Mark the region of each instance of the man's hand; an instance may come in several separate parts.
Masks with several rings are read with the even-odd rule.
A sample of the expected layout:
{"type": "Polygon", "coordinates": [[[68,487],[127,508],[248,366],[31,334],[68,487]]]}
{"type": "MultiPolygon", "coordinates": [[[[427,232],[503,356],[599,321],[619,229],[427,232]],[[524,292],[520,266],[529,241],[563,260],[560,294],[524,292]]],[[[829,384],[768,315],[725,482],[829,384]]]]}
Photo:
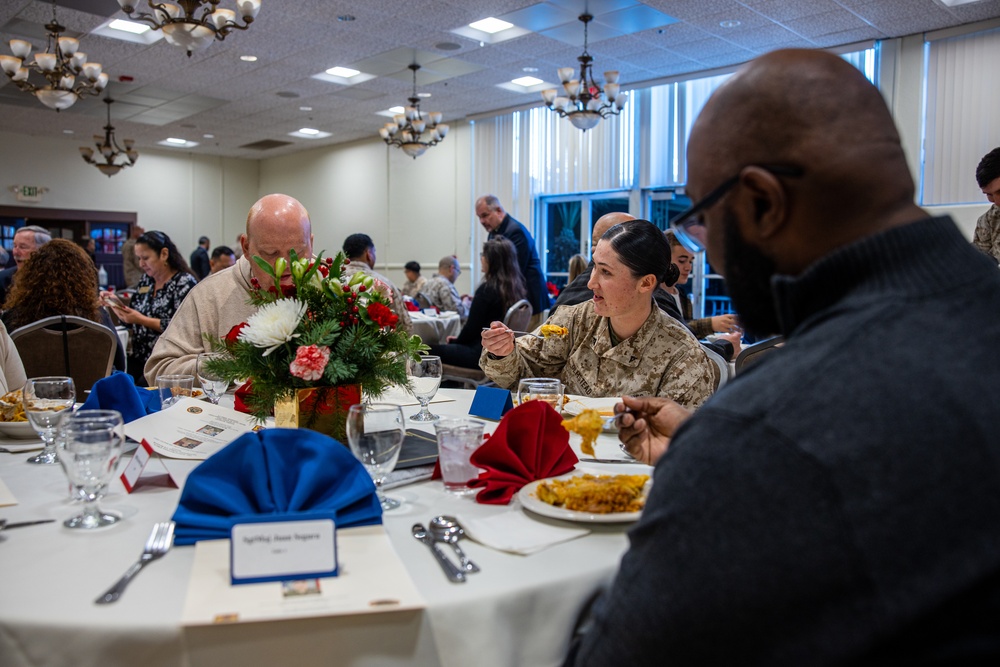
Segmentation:
{"type": "Polygon", "coordinates": [[[732,314],[727,314],[715,316],[710,318],[713,331],[721,333],[727,333],[735,331],[739,328],[739,321],[736,315],[732,314]]]}
{"type": "Polygon", "coordinates": [[[514,335],[513,331],[509,329],[500,321],[492,321],[490,328],[484,329],[481,336],[484,349],[488,352],[501,357],[509,356],[514,350],[514,335]]]}
{"type": "Polygon", "coordinates": [[[726,334],[720,334],[716,336],[716,340],[724,340],[730,342],[733,348],[732,359],[733,361],[738,356],[741,350],[741,345],[742,333],[738,331],[726,334]]]}
{"type": "Polygon", "coordinates": [[[625,448],[635,459],[653,466],[666,451],[677,429],[693,412],[668,399],[659,397],[638,398],[625,396],[623,402],[615,406],[615,411],[618,416],[619,437],[625,448]]]}

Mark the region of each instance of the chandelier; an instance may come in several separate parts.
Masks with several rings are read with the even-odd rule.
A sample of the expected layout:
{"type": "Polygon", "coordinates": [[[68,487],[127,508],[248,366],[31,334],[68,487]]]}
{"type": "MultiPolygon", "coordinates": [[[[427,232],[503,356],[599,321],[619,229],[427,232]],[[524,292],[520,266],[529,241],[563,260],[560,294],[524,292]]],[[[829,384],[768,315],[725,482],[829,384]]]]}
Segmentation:
{"type": "Polygon", "coordinates": [[[602,89],[593,78],[592,69],[593,59],[587,51],[588,25],[594,16],[585,13],[578,17],[584,24],[584,51],[578,58],[580,65],[579,79],[572,79],[575,72],[573,67],[558,68],[558,74],[567,96],[557,96],[557,89],[545,89],[541,94],[546,106],[563,117],[567,117],[576,128],[585,131],[596,126],[602,118],[618,115],[627,102],[628,93],[619,93],[618,71],[606,71],[602,97],[602,89]]]}
{"type": "Polygon", "coordinates": [[[185,49],[189,58],[193,51],[205,48],[215,39],[222,40],[235,29],[246,30],[256,17],[260,9],[261,0],[236,0],[236,11],[218,7],[220,0],[177,0],[177,4],[147,0],[148,5],[152,12],[136,12],[136,0],[118,0],[118,4],[130,19],[148,24],[154,30],[162,29],[168,43],[185,49]],[[242,25],[236,21],[237,12],[243,20],[242,25]],[[200,16],[195,16],[200,10],[200,16]]]}
{"type": "Polygon", "coordinates": [[[116,174],[125,167],[133,166],[138,158],[138,153],[133,147],[135,141],[128,139],[124,140],[124,150],[117,144],[114,133],[115,129],[111,124],[111,115],[110,108],[114,101],[108,97],[103,100],[107,105],[107,123],[104,128],[105,136],[94,135],[94,140],[97,151],[104,161],[102,162],[94,158],[95,152],[91,147],[80,147],[80,152],[85,162],[95,166],[104,174],[110,177],[116,174]]]}
{"type": "Polygon", "coordinates": [[[53,20],[44,25],[48,33],[46,51],[35,54],[33,62],[26,62],[31,54],[32,44],[24,40],[15,39],[8,42],[13,55],[0,55],[0,67],[20,90],[33,94],[42,104],[57,111],[71,107],[81,96],[90,94],[98,95],[108,83],[108,75],[102,72],[102,64],[87,61],[87,55],[79,50],[79,40],[66,36],[60,36],[66,29],[56,21],[55,5],[53,1],[53,20]],[[29,78],[32,73],[40,74],[45,80],[44,86],[33,83],[29,78]]]}
{"type": "Polygon", "coordinates": [[[439,124],[442,118],[442,112],[428,112],[422,115],[419,108],[419,98],[416,91],[416,74],[421,66],[415,63],[407,67],[413,71],[413,94],[408,99],[410,106],[406,107],[403,114],[395,114],[393,122],[387,123],[379,130],[379,134],[387,145],[400,147],[407,155],[415,158],[423,154],[426,149],[439,143],[448,134],[449,124],[439,124]]]}

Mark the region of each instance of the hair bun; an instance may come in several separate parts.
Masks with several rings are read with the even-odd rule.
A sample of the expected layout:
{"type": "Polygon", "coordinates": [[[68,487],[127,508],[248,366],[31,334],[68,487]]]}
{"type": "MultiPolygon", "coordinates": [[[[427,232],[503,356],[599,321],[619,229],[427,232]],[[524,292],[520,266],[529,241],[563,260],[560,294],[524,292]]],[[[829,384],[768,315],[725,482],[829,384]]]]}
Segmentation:
{"type": "Polygon", "coordinates": [[[666,286],[670,287],[674,285],[680,276],[680,271],[677,265],[673,263],[670,263],[668,268],[663,277],[662,281],[666,286]]]}

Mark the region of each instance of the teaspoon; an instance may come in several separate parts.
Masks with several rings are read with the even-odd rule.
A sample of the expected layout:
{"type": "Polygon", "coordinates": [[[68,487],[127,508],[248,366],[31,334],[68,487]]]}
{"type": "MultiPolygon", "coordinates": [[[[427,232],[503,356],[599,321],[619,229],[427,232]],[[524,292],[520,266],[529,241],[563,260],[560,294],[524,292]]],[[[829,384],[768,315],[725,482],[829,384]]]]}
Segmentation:
{"type": "Polygon", "coordinates": [[[430,519],[430,531],[436,540],[451,545],[459,558],[461,568],[470,573],[480,572],[480,568],[466,556],[464,552],[458,544],[459,540],[465,536],[464,530],[458,522],[456,518],[451,516],[440,515],[430,519]]]}

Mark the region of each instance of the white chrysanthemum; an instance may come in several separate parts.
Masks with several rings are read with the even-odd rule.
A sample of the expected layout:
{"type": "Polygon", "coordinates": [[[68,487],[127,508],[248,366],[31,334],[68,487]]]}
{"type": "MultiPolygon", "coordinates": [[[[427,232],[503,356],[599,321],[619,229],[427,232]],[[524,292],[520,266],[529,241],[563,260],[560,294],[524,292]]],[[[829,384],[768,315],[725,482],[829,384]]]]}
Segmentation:
{"type": "Polygon", "coordinates": [[[306,304],[293,298],[279,300],[272,303],[261,306],[258,311],[247,320],[247,326],[242,329],[239,335],[239,340],[248,342],[259,348],[266,348],[264,356],[268,355],[281,345],[300,335],[293,333],[306,312],[306,304]]]}

